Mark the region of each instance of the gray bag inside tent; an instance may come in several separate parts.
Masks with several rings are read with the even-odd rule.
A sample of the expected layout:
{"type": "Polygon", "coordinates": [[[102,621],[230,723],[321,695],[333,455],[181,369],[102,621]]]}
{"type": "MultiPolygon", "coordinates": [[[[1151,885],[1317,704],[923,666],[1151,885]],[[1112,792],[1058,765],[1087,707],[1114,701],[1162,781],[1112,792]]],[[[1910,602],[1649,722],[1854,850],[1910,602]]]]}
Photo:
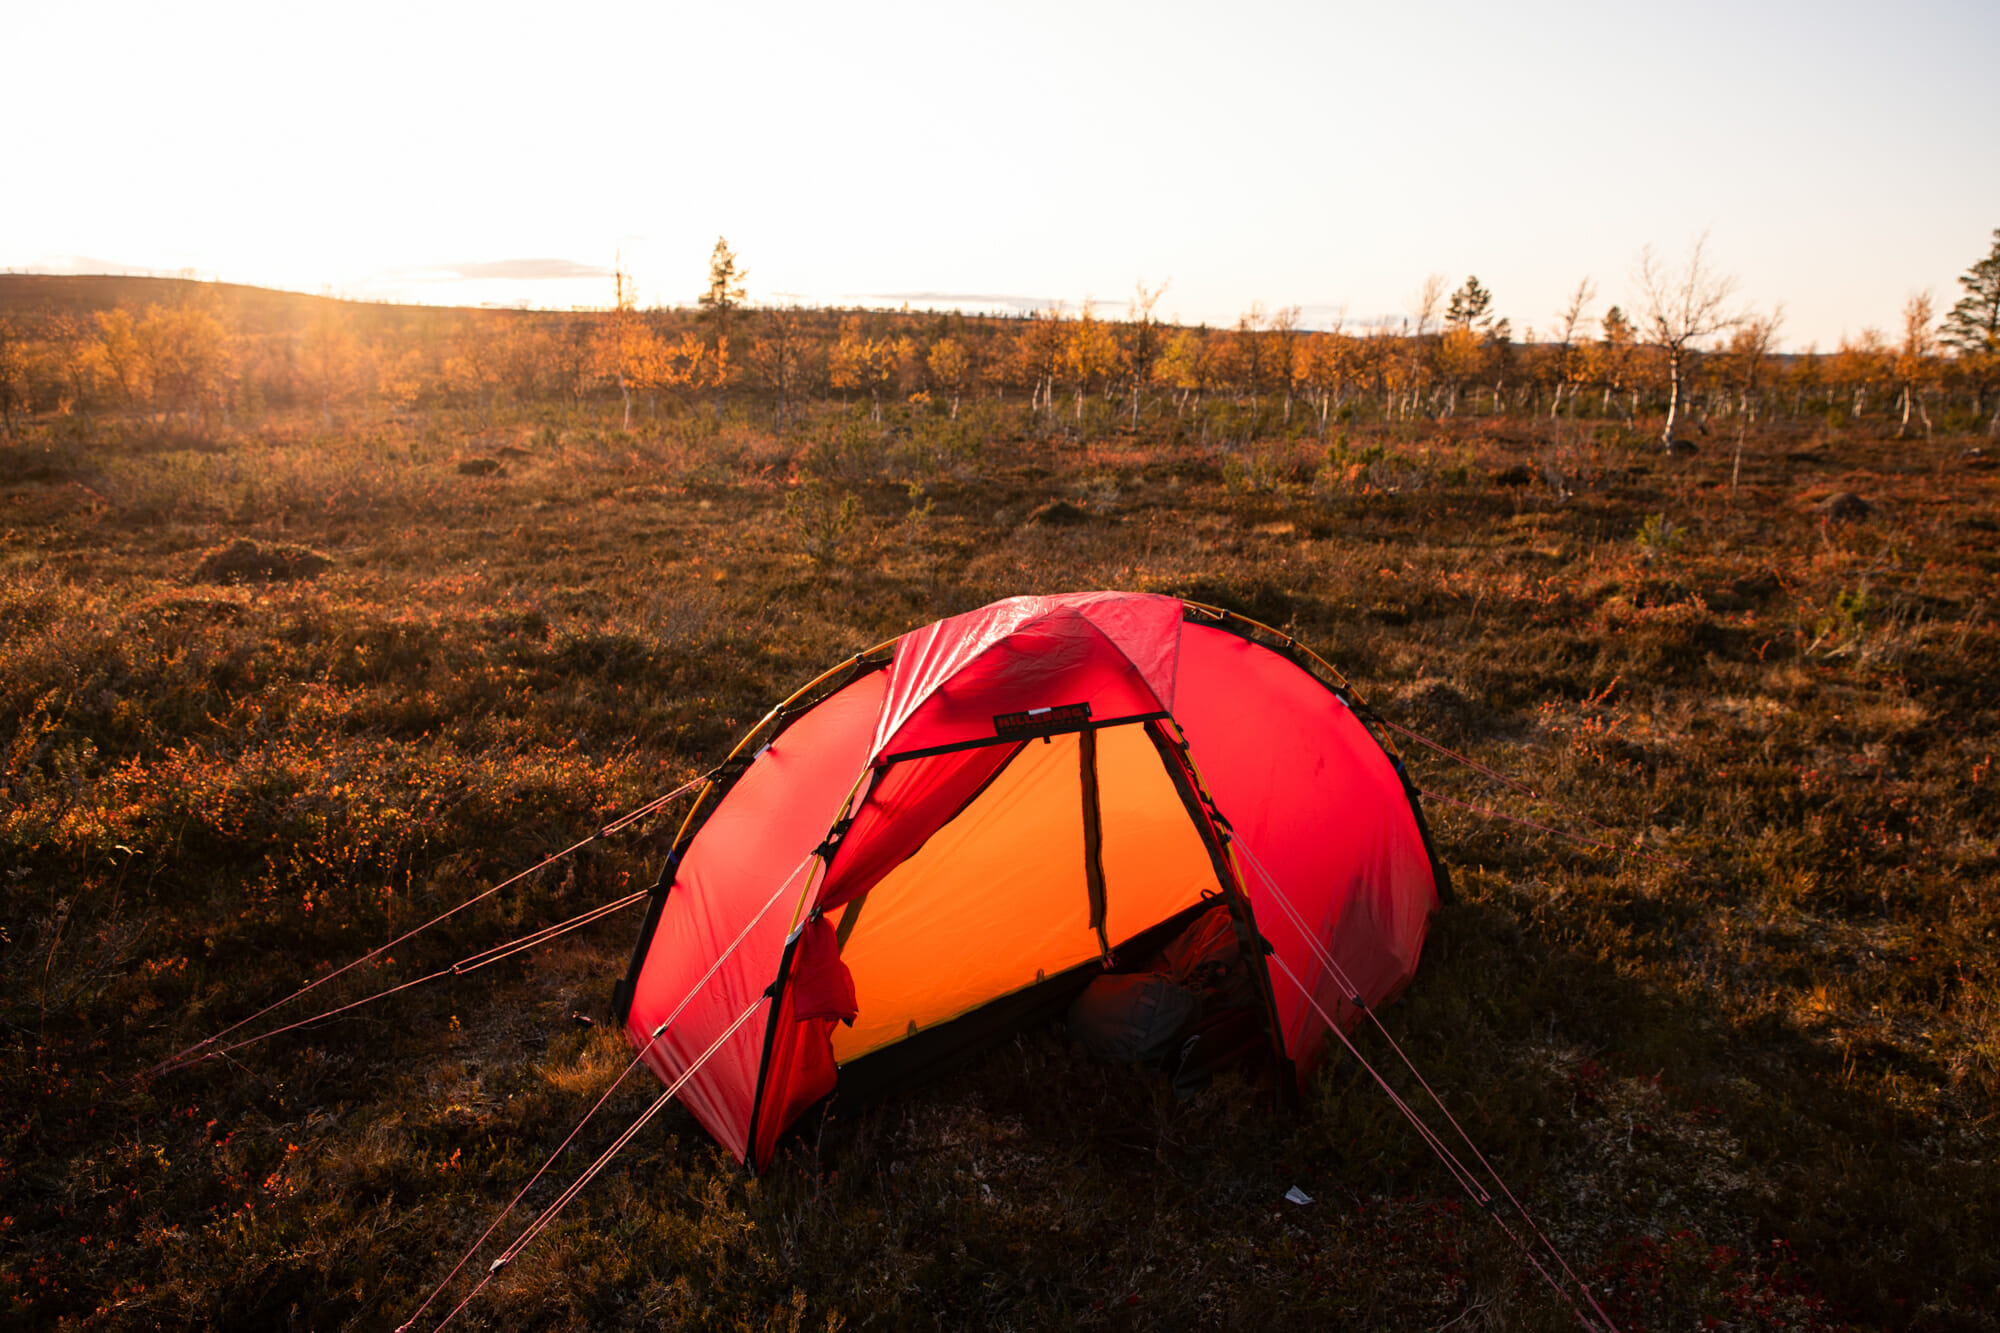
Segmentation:
{"type": "Polygon", "coordinates": [[[1093,1053],[1109,1060],[1143,1064],[1160,1060],[1171,1052],[1184,1030],[1198,1018],[1201,1004],[1193,993],[1167,976],[1156,972],[1110,973],[1096,977],[1071,1005],[1067,1017],[1068,1032],[1093,1053]]]}
{"type": "Polygon", "coordinates": [[[1176,1095],[1191,1096],[1216,1073],[1251,1058],[1264,1044],[1254,984],[1245,963],[1237,926],[1226,906],[1218,902],[1193,920],[1163,948],[1147,971],[1101,974],[1073,1001],[1068,1014],[1068,1031],[1093,1053],[1113,1061],[1158,1065],[1172,1080],[1176,1095]]]}

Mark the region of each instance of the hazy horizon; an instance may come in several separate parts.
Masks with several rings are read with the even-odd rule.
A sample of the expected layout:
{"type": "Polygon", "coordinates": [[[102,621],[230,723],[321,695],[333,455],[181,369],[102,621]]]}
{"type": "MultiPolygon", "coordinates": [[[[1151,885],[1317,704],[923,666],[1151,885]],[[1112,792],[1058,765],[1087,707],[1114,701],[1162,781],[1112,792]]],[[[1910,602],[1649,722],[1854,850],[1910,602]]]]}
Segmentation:
{"type": "Polygon", "coordinates": [[[171,14],[119,2],[20,15],[21,47],[70,56],[23,63],[0,96],[16,123],[39,123],[60,106],[62,130],[17,144],[14,198],[0,230],[0,269],[178,274],[370,300],[561,307],[609,305],[614,264],[633,274],[642,304],[691,303],[716,236],[729,237],[756,303],[1123,310],[1135,284],[1166,285],[1161,316],[1229,326],[1252,304],[1304,307],[1308,326],[1399,320],[1427,275],[1479,276],[1519,338],[1545,327],[1582,278],[1596,283],[1595,312],[1632,301],[1632,263],[1645,244],[1673,263],[1705,232],[1714,267],[1737,278],[1740,306],[1784,309],[1783,346],[1829,345],[1868,326],[1894,332],[1907,297],[1928,288],[1944,311],[2000,224],[1998,11],[1974,5],[1691,7],[1665,26],[1656,11],[1561,4],[1405,8],[1262,4],[1220,15],[1195,5],[989,6],[956,12],[890,3],[837,11],[780,2],[709,12],[592,5],[553,21],[524,5],[406,12],[365,3],[329,16],[214,3],[171,14]]]}

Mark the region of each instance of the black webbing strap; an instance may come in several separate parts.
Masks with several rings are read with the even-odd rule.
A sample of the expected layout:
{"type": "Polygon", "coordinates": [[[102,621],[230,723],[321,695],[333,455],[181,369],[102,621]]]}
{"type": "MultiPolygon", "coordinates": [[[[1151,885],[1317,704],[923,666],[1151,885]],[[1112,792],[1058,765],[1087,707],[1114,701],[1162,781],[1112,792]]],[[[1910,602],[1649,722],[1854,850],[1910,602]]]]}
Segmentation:
{"type": "Polygon", "coordinates": [[[823,842],[814,849],[813,854],[821,859],[823,864],[830,864],[853,821],[853,816],[844,816],[832,826],[823,842]]]}
{"type": "Polygon", "coordinates": [[[1207,850],[1222,893],[1229,904],[1237,938],[1246,955],[1253,959],[1252,977],[1259,994],[1262,1023],[1274,1053],[1286,1075],[1277,1081],[1277,1097],[1282,1106],[1296,1105],[1298,1090],[1295,1068],[1286,1050],[1266,957],[1276,950],[1258,928],[1249,899],[1239,886],[1225,847],[1232,836],[1202,785],[1199,773],[1193,768],[1185,735],[1175,726],[1175,736],[1169,736],[1162,725],[1148,723],[1146,728],[1173,786],[1207,850]]]}
{"type": "Polygon", "coordinates": [[[868,896],[865,891],[844,905],[840,919],[836,925],[836,935],[837,949],[843,950],[857,922],[868,896]]]}
{"type": "Polygon", "coordinates": [[[1106,933],[1107,897],[1102,855],[1102,823],[1096,755],[1095,731],[1086,730],[1079,733],[1079,760],[1083,826],[1084,863],[1088,892],[1090,925],[1097,935],[1103,959],[1108,966],[1112,958],[1106,933]]]}

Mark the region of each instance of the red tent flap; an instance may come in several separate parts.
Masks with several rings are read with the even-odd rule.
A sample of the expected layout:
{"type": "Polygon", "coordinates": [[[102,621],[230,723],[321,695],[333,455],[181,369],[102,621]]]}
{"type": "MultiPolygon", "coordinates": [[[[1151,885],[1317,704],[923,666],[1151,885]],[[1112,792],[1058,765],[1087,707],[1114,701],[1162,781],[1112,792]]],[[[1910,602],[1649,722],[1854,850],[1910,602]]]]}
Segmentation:
{"type": "Polygon", "coordinates": [[[850,1025],[858,1012],[857,994],[851,973],[840,957],[835,927],[822,916],[816,916],[806,924],[794,957],[790,985],[794,1018],[801,1021],[812,1019],[837,1019],[850,1025]]]}

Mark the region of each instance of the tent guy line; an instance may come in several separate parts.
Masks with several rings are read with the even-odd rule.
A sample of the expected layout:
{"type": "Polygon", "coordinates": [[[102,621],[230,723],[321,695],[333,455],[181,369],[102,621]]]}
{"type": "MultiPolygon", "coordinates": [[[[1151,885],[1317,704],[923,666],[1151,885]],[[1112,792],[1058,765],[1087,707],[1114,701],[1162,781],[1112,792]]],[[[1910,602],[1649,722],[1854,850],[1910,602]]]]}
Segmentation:
{"type": "MultiPolygon", "coordinates": [[[[434,1327],[433,1333],[439,1333],[485,1289],[499,1271],[525,1250],[588,1185],[677,1094],[753,1015],[769,1003],[770,996],[760,994],[736,1017],[699,1057],[642,1112],[599,1157],[530,1223],[489,1266],[473,1289],[434,1327]]],[[[416,1314],[397,1329],[397,1333],[406,1333],[438,1294],[435,1290],[416,1314]]],[[[466,1260],[461,1260],[437,1290],[442,1291],[466,1260]]]]}
{"type": "Polygon", "coordinates": [[[646,899],[649,891],[641,890],[590,909],[570,919],[540,929],[518,939],[488,948],[443,968],[336,1007],[224,1046],[199,1048],[202,1054],[168,1066],[166,1072],[268,1041],[280,1035],[315,1024],[401,992],[441,978],[464,975],[588,925],[646,899]]]}
{"type": "MultiPolygon", "coordinates": [[[[1415,731],[1384,718],[1367,708],[1367,720],[1406,737],[1508,789],[1534,800],[1554,805],[1554,801],[1528,784],[1498,771],[1415,731]]],[[[1478,807],[1429,790],[1421,790],[1424,798],[1440,800],[1486,817],[1513,822],[1580,841],[1587,845],[1603,847],[1685,871],[1692,868],[1675,859],[1610,843],[1594,842],[1511,815],[1478,807]]],[[[1621,836],[1621,832],[1591,816],[1557,806],[1562,814],[1614,837],[1621,836]]]]}
{"type": "Polygon", "coordinates": [[[1662,865],[1685,873],[1693,868],[1686,863],[1663,855],[1587,837],[1530,819],[1470,803],[1426,788],[1419,791],[1425,799],[1438,801],[1482,817],[1514,824],[1590,847],[1662,865]]]}
{"type": "MultiPolygon", "coordinates": [[[[438,1284],[422,1304],[397,1331],[403,1333],[414,1324],[491,1237],[608,1101],[613,1094],[642,1062],[652,1043],[659,1040],[760,921],[779,900],[790,881],[807,868],[810,855],[777,887],[752,919],[689,990],[680,1003],[653,1032],[645,1045],[640,1048],[558,1146],[512,1197],[481,1235],[438,1284]]],[[[446,1317],[445,1323],[463,1307],[463,1302],[446,1317]]],[[[511,1253],[502,1258],[509,1258],[519,1250],[510,1246],[511,1253]]],[[[629,1134],[619,1142],[629,1141],[629,1134]]]]}
{"type": "Polygon", "coordinates": [[[1369,708],[1367,720],[1412,740],[1510,789],[1534,799],[1545,799],[1531,785],[1502,773],[1430,738],[1381,716],[1369,708]]]}
{"type": "MultiPolygon", "coordinates": [[[[1489,1193],[1461,1174],[1465,1168],[1451,1157],[1436,1136],[1374,1066],[1363,1057],[1348,1036],[1335,1025],[1334,1030],[1345,1047],[1370,1075],[1385,1094],[1447,1165],[1469,1197],[1499,1226],[1551,1288],[1565,1298],[1585,1329],[1596,1330],[1601,1326],[1586,1316],[1567,1291],[1546,1268],[1532,1248],[1506,1221],[1494,1207],[1489,1193]]],[[[1333,1020],[1306,985],[1283,959],[1273,954],[1273,960],[1316,1012],[1331,1025],[1333,1020]]],[[[1601,1310],[1585,1284],[1576,1280],[1587,1300],[1603,1320],[1602,1328],[1618,1333],[1617,1328],[1601,1310]]],[[[1567,1271],[1569,1266],[1551,1246],[1551,1252],[1567,1271]]],[[[1532,1228],[1533,1221],[1523,1212],[1523,1217],[1532,1228]]]]}
{"type": "MultiPolygon", "coordinates": [[[[196,1062],[197,1053],[204,1059],[266,1039],[302,1025],[297,1023],[215,1050],[208,1050],[230,1034],[346,973],[369,962],[429,928],[603,839],[661,810],[676,799],[712,780],[713,770],[601,826],[590,835],[448,909],[242,1019],[156,1063],[137,1077],[142,1081],[196,1062]]],[[[462,960],[468,972],[493,960],[485,956],[509,945],[500,945],[462,960]]],[[[359,1005],[431,979],[426,976],[355,1003],[359,1005]]],[[[614,905],[591,910],[599,916],[645,897],[643,892],[614,905]]],[[[579,920],[543,929],[557,933],[587,922],[579,920]]],[[[347,1005],[301,1022],[309,1023],[355,1006],[347,1005]]],[[[432,976],[458,971],[459,964],[432,976]]],[[[597,915],[583,914],[593,921],[597,915]]]]}
{"type": "MultiPolygon", "coordinates": [[[[1562,1268],[1562,1272],[1584,1295],[1584,1301],[1590,1302],[1590,1308],[1603,1321],[1605,1327],[1615,1333],[1618,1328],[1604,1311],[1590,1291],[1590,1285],[1578,1276],[1568,1260],[1542,1230],[1542,1226],[1512,1190],[1480,1149],[1480,1145],[1474,1142],[1464,1126],[1446,1105],[1434,1087],[1430,1087],[1430,1081],[1402,1047],[1402,1043],[1390,1032],[1372,1005],[1365,1003],[1342,967],[1306,925],[1306,921],[1292,905],[1292,901],[1264,865],[1241,839],[1234,839],[1234,847],[1270,892],[1272,899],[1284,913],[1296,931],[1305,937],[1314,954],[1338,983],[1356,1010],[1363,1015],[1396,1055],[1398,1059],[1428,1096],[1430,1101],[1458,1137],[1486,1172],[1486,1177],[1499,1187],[1502,1194],[1534,1235],[1562,1268]]],[[[1320,1012],[1320,1017],[1325,1020],[1354,1057],[1378,1084],[1399,1111],[1403,1113],[1413,1127],[1444,1163],[1475,1203],[1516,1243],[1536,1269],[1565,1299],[1570,1299],[1570,1307],[1576,1310],[1576,1300],[1568,1298],[1568,1293],[1542,1265],[1526,1241],[1520,1238],[1492,1206],[1492,1196],[1468,1170],[1438,1137],[1422,1119],[1408,1101],[1388,1085],[1370,1062],[1366,1060],[1350,1040],[1343,1029],[1332,1020],[1320,1006],[1320,1001],[1306,990],[1306,1001],[1320,1012]]],[[[1304,984],[1283,960],[1278,958],[1278,967],[1304,992],[1304,984]]],[[[1594,1327],[1578,1308],[1576,1314],[1585,1327],[1594,1327]]]]}

